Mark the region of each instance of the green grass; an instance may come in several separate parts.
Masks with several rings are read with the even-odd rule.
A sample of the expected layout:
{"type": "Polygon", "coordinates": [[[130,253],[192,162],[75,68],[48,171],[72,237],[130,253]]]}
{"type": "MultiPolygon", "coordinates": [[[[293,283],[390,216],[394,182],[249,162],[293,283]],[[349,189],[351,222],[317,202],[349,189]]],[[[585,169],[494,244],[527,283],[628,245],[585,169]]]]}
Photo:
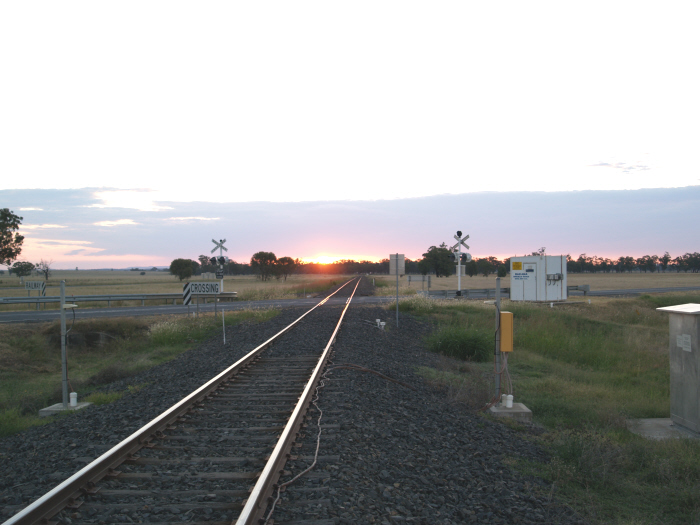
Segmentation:
{"type": "MultiPolygon", "coordinates": [[[[79,393],[79,398],[100,404],[114,401],[124,393],[91,393],[100,386],[130,377],[142,371],[172,359],[201,342],[222,332],[221,312],[218,317],[203,315],[197,318],[181,316],[149,318],[130,318],[78,321],[73,328],[73,333],[105,332],[111,336],[105,345],[97,347],[67,347],[68,367],[70,387],[79,393]]],[[[12,434],[44,421],[36,417],[39,409],[61,401],[61,379],[60,338],[56,337],[57,325],[32,325],[3,325],[0,329],[0,437],[12,434]]],[[[273,309],[249,309],[226,313],[226,326],[248,321],[261,322],[276,316],[279,312],[273,309]]]]}
{"type": "Polygon", "coordinates": [[[96,405],[101,405],[111,403],[117,400],[122,398],[124,396],[124,392],[115,391],[117,392],[96,392],[89,395],[81,401],[89,402],[96,405]]]}
{"type": "Polygon", "coordinates": [[[428,337],[427,342],[429,350],[449,357],[453,357],[465,361],[475,361],[482,362],[489,361],[492,357],[494,349],[494,339],[493,335],[482,331],[458,325],[442,325],[428,337]]]}
{"type": "MultiPolygon", "coordinates": [[[[669,305],[700,301],[699,293],[648,295],[632,299],[604,299],[554,308],[544,305],[504,303],[503,309],[513,312],[515,325],[514,352],[509,358],[515,398],[533,411],[535,421],[546,428],[546,432],[536,439],[552,453],[552,461],[546,464],[530,463],[519,458],[509,458],[506,462],[514,468],[540,476],[553,482],[558,499],[570,504],[592,523],[631,524],[680,524],[700,522],[700,440],[650,441],[630,433],[624,424],[627,419],[669,417],[668,315],[655,309],[669,305]]],[[[492,334],[495,324],[495,307],[476,301],[434,301],[421,298],[410,298],[400,302],[400,310],[432,319],[438,328],[438,334],[448,326],[492,334]]],[[[474,371],[464,372],[452,369],[448,374],[443,371],[419,372],[432,380],[456,390],[473,382],[474,371]]],[[[492,375],[493,364],[489,363],[469,365],[480,369],[483,375],[492,375]]],[[[440,350],[430,343],[437,336],[433,334],[427,341],[429,349],[440,350]]],[[[493,391],[493,382],[485,391],[493,391]]]]}

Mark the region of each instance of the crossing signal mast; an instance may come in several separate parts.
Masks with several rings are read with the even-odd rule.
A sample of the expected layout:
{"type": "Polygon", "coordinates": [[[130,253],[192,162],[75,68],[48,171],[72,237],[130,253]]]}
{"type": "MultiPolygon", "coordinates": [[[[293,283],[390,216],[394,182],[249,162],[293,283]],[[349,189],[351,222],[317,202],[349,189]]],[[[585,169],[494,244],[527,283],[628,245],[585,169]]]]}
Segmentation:
{"type": "Polygon", "coordinates": [[[210,253],[214,253],[218,248],[220,252],[220,257],[214,257],[210,258],[211,265],[217,266],[218,263],[218,268],[216,272],[216,278],[221,280],[221,285],[220,289],[222,293],[224,289],[223,285],[224,269],[224,265],[228,258],[223,256],[223,251],[229,251],[225,246],[223,246],[227,239],[223,239],[218,242],[212,238],[212,242],[216,245],[215,246],[210,253]]]}
{"type": "Polygon", "coordinates": [[[457,267],[458,285],[457,296],[461,296],[461,267],[462,263],[467,263],[472,260],[472,256],[468,252],[462,253],[461,248],[463,245],[467,250],[469,247],[465,241],[471,236],[467,235],[462,239],[462,232],[458,230],[454,238],[458,241],[451,249],[452,252],[449,257],[454,261],[456,261],[457,267]]]}

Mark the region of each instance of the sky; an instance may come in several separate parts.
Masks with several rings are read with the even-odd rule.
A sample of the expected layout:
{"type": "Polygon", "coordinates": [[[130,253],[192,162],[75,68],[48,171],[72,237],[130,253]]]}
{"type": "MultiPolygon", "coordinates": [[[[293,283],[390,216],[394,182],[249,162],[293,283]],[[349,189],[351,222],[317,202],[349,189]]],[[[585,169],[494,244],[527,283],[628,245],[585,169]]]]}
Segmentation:
{"type": "Polygon", "coordinates": [[[450,241],[458,228],[471,235],[474,255],[511,255],[547,246],[549,253],[596,253],[603,256],[699,251],[693,225],[698,220],[700,81],[695,65],[700,44],[693,3],[589,2],[584,5],[558,2],[272,2],[64,2],[0,3],[0,205],[24,217],[25,250],[19,259],[51,258],[57,267],[119,267],[168,264],[175,257],[209,253],[212,238],[226,238],[232,258],[247,260],[259,249],[306,259],[333,257],[379,259],[396,250],[414,259],[431,245],[450,241]],[[656,231],[661,223],[674,231],[656,231]],[[513,229],[529,232],[514,238],[513,229]]]}

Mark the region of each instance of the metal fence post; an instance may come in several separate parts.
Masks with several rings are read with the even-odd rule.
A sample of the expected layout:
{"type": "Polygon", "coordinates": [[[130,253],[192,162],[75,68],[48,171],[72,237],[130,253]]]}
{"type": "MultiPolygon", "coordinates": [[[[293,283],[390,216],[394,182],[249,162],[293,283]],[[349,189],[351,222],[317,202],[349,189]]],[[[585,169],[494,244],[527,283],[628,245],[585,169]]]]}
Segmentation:
{"type": "Polygon", "coordinates": [[[498,276],[496,279],[495,301],[496,309],[496,331],[495,354],[496,371],[495,380],[495,395],[497,400],[500,400],[501,381],[500,350],[500,341],[501,337],[500,326],[500,279],[498,276]]]}
{"type": "Polygon", "coordinates": [[[62,402],[64,409],[68,407],[68,386],[67,369],[66,340],[66,327],[65,304],[65,280],[60,281],[60,312],[61,334],[61,350],[62,372],[62,402]]]}
{"type": "Polygon", "coordinates": [[[397,252],[396,257],[396,312],[396,322],[397,328],[399,325],[399,262],[398,255],[399,255],[397,252]]]}

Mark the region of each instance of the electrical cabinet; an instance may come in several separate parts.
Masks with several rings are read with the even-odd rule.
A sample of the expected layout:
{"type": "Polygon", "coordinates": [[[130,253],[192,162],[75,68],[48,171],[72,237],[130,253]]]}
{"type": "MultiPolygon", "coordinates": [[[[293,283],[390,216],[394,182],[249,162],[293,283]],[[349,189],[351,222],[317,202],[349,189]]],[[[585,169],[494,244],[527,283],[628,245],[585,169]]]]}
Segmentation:
{"type": "Polygon", "coordinates": [[[566,256],[525,256],[523,257],[512,257],[510,261],[510,299],[514,301],[563,301],[567,299],[567,287],[566,256]]]}
{"type": "Polygon", "coordinates": [[[513,347],[514,330],[513,323],[513,313],[501,310],[499,319],[500,333],[500,352],[513,352],[513,347]]]}
{"type": "Polygon", "coordinates": [[[688,304],[665,307],[656,310],[669,312],[669,331],[670,385],[670,413],[672,422],[696,433],[700,432],[700,354],[698,343],[700,336],[700,304],[688,304]]]}

